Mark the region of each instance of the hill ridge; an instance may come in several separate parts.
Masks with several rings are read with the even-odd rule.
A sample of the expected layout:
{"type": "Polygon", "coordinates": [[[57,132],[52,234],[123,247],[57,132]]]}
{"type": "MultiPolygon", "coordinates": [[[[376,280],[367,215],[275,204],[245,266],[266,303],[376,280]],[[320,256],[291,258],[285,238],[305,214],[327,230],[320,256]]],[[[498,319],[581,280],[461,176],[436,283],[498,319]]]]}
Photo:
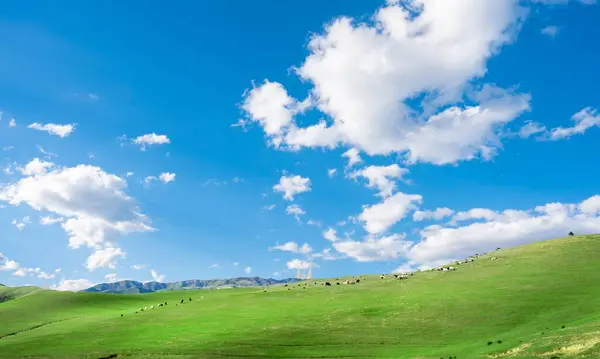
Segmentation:
{"type": "Polygon", "coordinates": [[[120,294],[130,294],[149,293],[168,290],[181,290],[200,289],[223,288],[237,288],[242,287],[265,286],[295,282],[299,280],[295,278],[277,279],[254,276],[255,277],[237,277],[222,279],[194,279],[172,282],[159,282],[155,281],[143,282],[132,280],[123,280],[111,283],[100,283],[80,291],[85,292],[120,294]]]}

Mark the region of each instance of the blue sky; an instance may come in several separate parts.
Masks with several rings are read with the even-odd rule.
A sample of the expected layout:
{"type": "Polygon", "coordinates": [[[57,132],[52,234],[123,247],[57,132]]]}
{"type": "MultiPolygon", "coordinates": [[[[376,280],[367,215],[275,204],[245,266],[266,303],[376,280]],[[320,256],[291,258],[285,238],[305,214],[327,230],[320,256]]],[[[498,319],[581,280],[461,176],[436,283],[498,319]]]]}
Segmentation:
{"type": "Polygon", "coordinates": [[[74,290],[96,283],[123,279],[172,281],[242,276],[293,277],[312,260],[314,276],[400,271],[428,268],[482,251],[565,235],[570,229],[578,233],[600,232],[600,212],[598,152],[600,118],[597,92],[599,51],[592,41],[600,35],[600,8],[594,1],[540,0],[533,1],[426,0],[407,2],[309,0],[294,9],[282,2],[182,2],[172,7],[158,1],[41,3],[28,1],[5,4],[0,19],[0,89],[2,168],[0,175],[0,283],[74,290]]]}

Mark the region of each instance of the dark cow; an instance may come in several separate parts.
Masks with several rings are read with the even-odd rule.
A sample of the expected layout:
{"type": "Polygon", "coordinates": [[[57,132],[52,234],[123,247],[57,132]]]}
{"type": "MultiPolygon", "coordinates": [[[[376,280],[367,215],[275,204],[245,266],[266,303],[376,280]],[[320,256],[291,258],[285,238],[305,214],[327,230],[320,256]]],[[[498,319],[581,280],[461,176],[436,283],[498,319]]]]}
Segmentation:
{"type": "Polygon", "coordinates": [[[184,303],[184,299],[181,299],[180,303],[183,304],[184,303]]]}
{"type": "Polygon", "coordinates": [[[331,286],[331,283],[330,282],[326,282],[325,285],[326,286],[331,286]]]}
{"type": "Polygon", "coordinates": [[[191,297],[190,296],[189,301],[192,301],[191,297]]]}
{"type": "Polygon", "coordinates": [[[574,234],[571,230],[568,234],[568,236],[574,236],[574,234]]]}

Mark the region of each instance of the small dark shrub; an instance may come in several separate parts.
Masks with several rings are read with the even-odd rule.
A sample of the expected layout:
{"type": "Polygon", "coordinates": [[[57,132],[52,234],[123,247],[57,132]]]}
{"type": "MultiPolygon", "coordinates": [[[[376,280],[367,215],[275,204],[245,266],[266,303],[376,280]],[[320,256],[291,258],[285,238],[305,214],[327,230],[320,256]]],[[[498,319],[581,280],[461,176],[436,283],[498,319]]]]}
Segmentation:
{"type": "Polygon", "coordinates": [[[491,341],[490,341],[486,344],[491,345],[494,343],[491,341]]]}
{"type": "Polygon", "coordinates": [[[563,325],[562,324],[561,329],[563,329],[567,326],[563,325]]]}
{"type": "Polygon", "coordinates": [[[497,340],[497,343],[500,344],[503,342],[501,340],[497,340]]]}

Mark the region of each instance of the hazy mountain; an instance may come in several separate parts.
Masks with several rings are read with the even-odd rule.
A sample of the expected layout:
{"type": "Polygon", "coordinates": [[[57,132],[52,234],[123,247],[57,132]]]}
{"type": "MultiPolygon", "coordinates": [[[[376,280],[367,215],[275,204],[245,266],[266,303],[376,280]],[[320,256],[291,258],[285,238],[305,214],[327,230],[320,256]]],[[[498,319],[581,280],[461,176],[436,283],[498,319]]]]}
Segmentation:
{"type": "Polygon", "coordinates": [[[130,280],[125,280],[113,283],[106,283],[98,284],[82,291],[87,292],[95,292],[119,294],[124,294],[147,293],[165,290],[209,289],[214,288],[230,288],[260,286],[265,286],[284,283],[295,282],[299,279],[291,278],[280,280],[270,278],[268,279],[257,277],[236,277],[238,278],[222,279],[200,280],[189,280],[167,283],[161,283],[153,281],[144,283],[130,280]]]}

